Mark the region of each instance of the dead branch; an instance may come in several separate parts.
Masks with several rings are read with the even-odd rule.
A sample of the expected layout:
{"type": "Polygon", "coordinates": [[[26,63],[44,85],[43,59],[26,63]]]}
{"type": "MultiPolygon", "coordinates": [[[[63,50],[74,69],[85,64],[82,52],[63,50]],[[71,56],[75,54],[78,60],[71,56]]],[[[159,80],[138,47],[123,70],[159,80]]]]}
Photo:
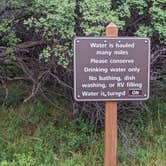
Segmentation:
{"type": "Polygon", "coordinates": [[[19,44],[16,46],[17,50],[23,49],[27,49],[33,47],[34,47],[42,45],[46,45],[46,41],[42,40],[37,40],[39,41],[32,41],[26,42],[19,44]]]}

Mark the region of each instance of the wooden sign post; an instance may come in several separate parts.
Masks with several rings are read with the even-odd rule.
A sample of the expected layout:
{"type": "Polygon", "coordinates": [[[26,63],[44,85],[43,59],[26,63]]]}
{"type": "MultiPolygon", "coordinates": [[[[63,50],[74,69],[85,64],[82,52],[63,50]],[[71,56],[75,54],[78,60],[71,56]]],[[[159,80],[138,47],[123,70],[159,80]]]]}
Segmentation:
{"type": "MultiPolygon", "coordinates": [[[[105,158],[104,165],[107,166],[116,166],[117,164],[117,102],[111,102],[109,101],[105,103],[105,158]]],[[[117,37],[118,35],[118,28],[115,24],[111,23],[106,27],[106,36],[109,37],[117,37]]]]}
{"type": "Polygon", "coordinates": [[[117,166],[117,101],[124,101],[128,100],[132,101],[137,100],[147,100],[149,97],[150,64],[150,39],[143,37],[144,38],[136,37],[118,37],[118,28],[115,24],[111,23],[106,27],[106,37],[76,37],[74,40],[74,96],[75,100],[80,101],[106,101],[105,108],[105,159],[104,166],[117,166]]]}

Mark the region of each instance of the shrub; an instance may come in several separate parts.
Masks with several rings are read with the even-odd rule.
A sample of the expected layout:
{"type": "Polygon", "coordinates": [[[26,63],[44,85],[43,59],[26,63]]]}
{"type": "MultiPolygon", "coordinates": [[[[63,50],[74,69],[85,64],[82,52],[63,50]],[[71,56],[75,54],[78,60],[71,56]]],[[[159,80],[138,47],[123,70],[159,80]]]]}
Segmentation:
{"type": "MultiPolygon", "coordinates": [[[[55,106],[58,97],[65,98],[74,104],[74,112],[80,115],[85,115],[93,119],[96,109],[100,108],[99,111],[103,111],[103,106],[98,107],[98,103],[84,103],[84,108],[88,107],[90,111],[86,114],[80,103],[76,103],[73,99],[73,38],[76,36],[102,36],[105,32],[105,26],[112,21],[118,25],[120,29],[120,36],[134,36],[134,35],[151,37],[152,41],[152,68],[151,75],[153,80],[162,80],[165,70],[163,66],[166,64],[166,59],[161,55],[165,55],[166,49],[164,44],[166,41],[166,29],[165,0],[153,0],[149,1],[145,0],[124,0],[113,1],[81,0],[23,0],[8,0],[10,1],[1,0],[0,17],[0,61],[1,65],[0,72],[0,80],[3,85],[7,84],[10,81],[21,80],[31,85],[31,91],[28,96],[23,100],[26,102],[40,95],[46,100],[55,106]],[[16,66],[20,72],[9,73],[3,68],[10,68],[11,65],[16,66]],[[77,111],[81,109],[82,113],[77,111]]],[[[98,117],[103,115],[101,112],[98,117]]],[[[98,120],[102,121],[102,117],[98,120]]]]}

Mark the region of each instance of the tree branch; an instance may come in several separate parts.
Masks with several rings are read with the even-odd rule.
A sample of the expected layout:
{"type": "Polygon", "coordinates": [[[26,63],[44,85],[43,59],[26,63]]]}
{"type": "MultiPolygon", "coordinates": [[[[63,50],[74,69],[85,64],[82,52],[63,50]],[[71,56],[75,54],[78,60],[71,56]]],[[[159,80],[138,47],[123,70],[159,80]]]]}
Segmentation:
{"type": "Polygon", "coordinates": [[[18,50],[21,49],[25,49],[38,46],[42,45],[46,45],[46,41],[42,40],[37,40],[39,41],[31,41],[22,43],[17,45],[16,47],[18,50]]]}

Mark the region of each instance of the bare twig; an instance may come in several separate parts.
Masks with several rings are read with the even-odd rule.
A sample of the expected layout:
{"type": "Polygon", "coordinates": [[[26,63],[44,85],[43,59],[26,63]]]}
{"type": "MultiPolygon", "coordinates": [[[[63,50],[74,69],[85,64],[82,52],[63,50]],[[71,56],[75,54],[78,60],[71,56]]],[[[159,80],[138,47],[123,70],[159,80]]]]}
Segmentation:
{"type": "Polygon", "coordinates": [[[63,85],[63,86],[68,88],[72,90],[74,89],[69,85],[67,84],[63,81],[58,78],[59,77],[54,74],[50,72],[49,73],[50,75],[57,80],[59,84],[63,85]]]}

